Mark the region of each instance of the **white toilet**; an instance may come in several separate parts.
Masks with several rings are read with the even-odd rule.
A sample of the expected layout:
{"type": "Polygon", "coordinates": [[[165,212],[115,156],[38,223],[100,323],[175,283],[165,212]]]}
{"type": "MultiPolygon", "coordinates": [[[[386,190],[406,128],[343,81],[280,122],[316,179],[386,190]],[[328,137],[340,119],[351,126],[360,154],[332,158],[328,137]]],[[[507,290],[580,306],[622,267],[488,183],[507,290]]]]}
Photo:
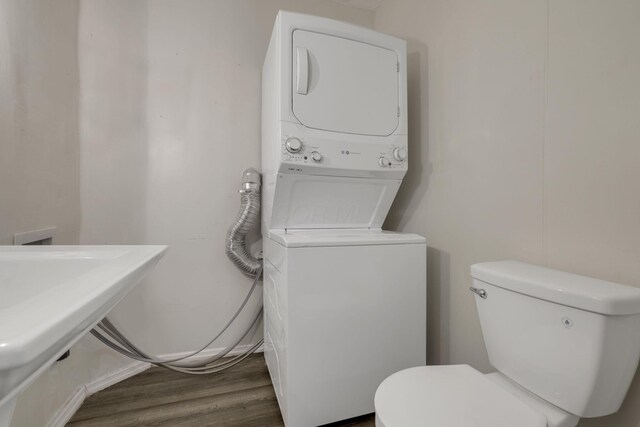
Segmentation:
{"type": "Polygon", "coordinates": [[[616,412],[623,401],[637,366],[640,355],[640,289],[513,261],[474,264],[471,268],[477,307],[490,362],[499,371],[485,375],[467,365],[416,367],[397,372],[382,382],[375,395],[376,427],[441,427],[574,427],[581,417],[598,417],[616,412]]]}

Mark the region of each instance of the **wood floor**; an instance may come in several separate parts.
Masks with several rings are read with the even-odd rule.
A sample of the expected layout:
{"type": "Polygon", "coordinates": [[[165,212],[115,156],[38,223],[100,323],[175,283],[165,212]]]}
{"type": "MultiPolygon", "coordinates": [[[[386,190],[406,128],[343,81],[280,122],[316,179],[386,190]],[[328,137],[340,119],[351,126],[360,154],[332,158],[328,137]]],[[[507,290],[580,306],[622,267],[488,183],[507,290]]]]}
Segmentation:
{"type": "MultiPolygon", "coordinates": [[[[146,426],[284,426],[270,379],[262,354],[255,354],[239,365],[217,374],[201,376],[190,376],[159,368],[153,368],[88,397],[67,426],[99,426],[103,427],[146,426]]],[[[370,415],[330,425],[336,427],[374,426],[374,415],[370,415]]]]}

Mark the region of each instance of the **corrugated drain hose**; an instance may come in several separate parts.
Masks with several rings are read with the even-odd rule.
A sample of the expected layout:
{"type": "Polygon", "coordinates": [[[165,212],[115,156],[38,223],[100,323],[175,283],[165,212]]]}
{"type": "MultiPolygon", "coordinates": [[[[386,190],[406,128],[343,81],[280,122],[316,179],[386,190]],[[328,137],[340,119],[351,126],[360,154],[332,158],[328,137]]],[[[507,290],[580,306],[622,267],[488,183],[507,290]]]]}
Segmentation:
{"type": "Polygon", "coordinates": [[[258,311],[250,325],[240,337],[232,344],[214,356],[198,362],[190,362],[185,360],[202,352],[217,340],[229,327],[235,320],[246,305],[260,280],[262,273],[262,260],[252,256],[246,247],[246,237],[249,231],[259,222],[260,208],[260,174],[253,167],[244,171],[241,191],[241,207],[235,223],[229,229],[225,243],[226,253],[230,260],[242,271],[246,274],[254,277],[253,283],[243,302],[228,322],[213,339],[199,349],[185,356],[169,359],[162,359],[148,355],[138,348],[128,339],[105,317],[91,332],[99,340],[112,349],[133,359],[150,363],[176,371],[188,374],[208,374],[222,371],[239,363],[259,348],[264,340],[259,341],[244,352],[224,362],[215,363],[234,349],[258,322],[262,316],[262,308],[258,311]]]}
{"type": "Polygon", "coordinates": [[[251,276],[255,276],[260,268],[262,268],[262,260],[252,256],[246,248],[246,238],[249,231],[255,227],[260,221],[260,199],[261,177],[259,172],[252,168],[243,171],[242,187],[239,191],[241,196],[241,207],[235,223],[229,228],[225,243],[226,253],[229,259],[242,271],[246,274],[251,276]]]}

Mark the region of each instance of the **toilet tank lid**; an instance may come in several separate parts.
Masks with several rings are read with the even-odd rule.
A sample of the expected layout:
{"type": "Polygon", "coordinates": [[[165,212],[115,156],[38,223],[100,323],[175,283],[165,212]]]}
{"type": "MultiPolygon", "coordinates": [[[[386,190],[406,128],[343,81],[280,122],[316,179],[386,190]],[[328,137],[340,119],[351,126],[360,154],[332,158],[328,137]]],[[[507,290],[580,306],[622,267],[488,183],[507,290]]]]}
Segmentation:
{"type": "Polygon", "coordinates": [[[516,261],[501,261],[475,264],[471,266],[471,274],[473,278],[492,285],[548,301],[580,309],[607,315],[624,315],[640,313],[640,289],[633,287],[565,272],[516,261]]]}

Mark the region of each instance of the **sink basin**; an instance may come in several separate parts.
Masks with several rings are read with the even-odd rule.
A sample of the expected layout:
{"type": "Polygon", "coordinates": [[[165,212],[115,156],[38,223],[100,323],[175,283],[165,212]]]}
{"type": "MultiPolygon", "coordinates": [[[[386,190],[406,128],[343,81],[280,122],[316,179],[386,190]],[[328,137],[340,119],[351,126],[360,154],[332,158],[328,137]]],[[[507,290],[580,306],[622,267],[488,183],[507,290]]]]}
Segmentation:
{"type": "Polygon", "coordinates": [[[17,395],[83,335],[92,329],[155,265],[166,251],[167,246],[0,246],[0,427],[9,425],[17,395]]]}

